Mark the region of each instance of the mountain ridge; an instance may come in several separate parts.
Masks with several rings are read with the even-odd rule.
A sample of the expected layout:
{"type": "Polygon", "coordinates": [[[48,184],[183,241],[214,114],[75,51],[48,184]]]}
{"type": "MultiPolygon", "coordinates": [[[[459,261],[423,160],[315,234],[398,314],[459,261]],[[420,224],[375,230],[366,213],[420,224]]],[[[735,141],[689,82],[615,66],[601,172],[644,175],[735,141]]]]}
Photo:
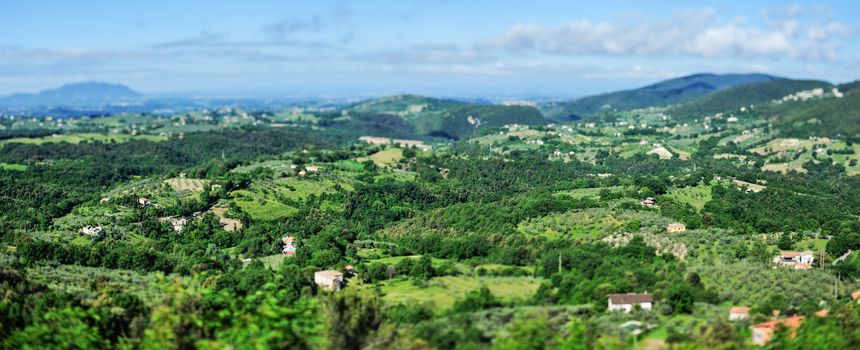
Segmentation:
{"type": "Polygon", "coordinates": [[[781,77],[758,73],[745,74],[741,73],[722,74],[706,73],[700,73],[666,80],[638,88],[604,93],[584,97],[570,101],[558,102],[551,102],[540,106],[541,111],[547,119],[565,121],[575,120],[594,115],[607,108],[627,110],[631,109],[664,106],[685,102],[705,95],[731,87],[753,83],[785,79],[781,77]]]}
{"type": "Polygon", "coordinates": [[[0,97],[0,105],[11,107],[33,107],[40,106],[65,107],[96,106],[117,103],[139,102],[143,98],[142,94],[122,84],[90,81],[66,84],[56,88],[44,90],[37,93],[17,93],[0,97]]]}

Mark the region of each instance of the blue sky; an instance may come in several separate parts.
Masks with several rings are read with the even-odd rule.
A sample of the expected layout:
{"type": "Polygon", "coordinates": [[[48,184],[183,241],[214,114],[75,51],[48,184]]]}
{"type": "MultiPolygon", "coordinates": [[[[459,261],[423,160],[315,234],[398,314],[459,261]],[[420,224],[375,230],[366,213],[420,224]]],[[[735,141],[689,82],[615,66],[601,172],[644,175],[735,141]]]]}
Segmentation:
{"type": "Polygon", "coordinates": [[[95,80],[122,83],[144,93],[282,97],[301,96],[362,97],[406,92],[440,96],[537,96],[569,97],[634,87],[672,77],[701,72],[762,72],[777,75],[842,82],[860,79],[860,5],[855,1],[806,2],[748,1],[664,1],[659,3],[632,1],[362,1],[33,1],[0,2],[0,94],[31,92],[72,82],[95,80]]]}

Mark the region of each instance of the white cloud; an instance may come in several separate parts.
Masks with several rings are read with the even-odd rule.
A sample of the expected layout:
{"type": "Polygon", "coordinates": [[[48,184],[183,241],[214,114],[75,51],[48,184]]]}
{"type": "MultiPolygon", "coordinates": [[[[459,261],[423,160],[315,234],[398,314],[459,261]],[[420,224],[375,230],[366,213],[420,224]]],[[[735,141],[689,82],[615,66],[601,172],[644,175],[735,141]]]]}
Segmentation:
{"type": "Polygon", "coordinates": [[[455,45],[414,45],[404,49],[386,50],[360,54],[355,55],[354,58],[374,62],[381,62],[391,64],[415,64],[413,63],[447,65],[452,64],[483,63],[497,58],[485,50],[465,49],[455,45]]]}
{"type": "Polygon", "coordinates": [[[847,27],[839,22],[828,18],[823,11],[803,12],[802,8],[791,7],[779,12],[763,12],[761,20],[753,21],[738,17],[728,22],[722,22],[713,9],[681,11],[663,19],[635,18],[621,18],[608,22],[593,22],[586,20],[576,20],[560,26],[547,26],[531,23],[518,23],[503,34],[485,39],[478,47],[518,52],[537,52],[560,55],[661,56],[679,55],[710,58],[771,58],[784,57],[803,60],[831,60],[837,57],[843,38],[849,34],[847,27]]]}

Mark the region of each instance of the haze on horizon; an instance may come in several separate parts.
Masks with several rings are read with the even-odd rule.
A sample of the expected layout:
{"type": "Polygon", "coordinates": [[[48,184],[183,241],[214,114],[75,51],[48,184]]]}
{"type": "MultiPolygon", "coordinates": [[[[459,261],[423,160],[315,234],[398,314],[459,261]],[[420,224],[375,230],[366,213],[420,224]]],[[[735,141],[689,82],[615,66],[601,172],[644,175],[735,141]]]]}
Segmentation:
{"type": "Polygon", "coordinates": [[[251,1],[226,3],[153,1],[129,3],[94,1],[84,3],[59,1],[31,1],[0,3],[0,83],[0,95],[37,91],[79,81],[104,81],[124,84],[147,94],[214,94],[244,96],[326,96],[357,97],[401,93],[470,97],[493,96],[537,96],[572,97],[634,87],[674,77],[697,73],[758,72],[781,76],[843,82],[860,78],[860,44],[857,39],[860,5],[853,1],[801,2],[796,3],[731,1],[715,3],[670,1],[645,6],[635,1],[580,3],[557,1],[522,2],[510,1],[283,1],[251,1]]]}

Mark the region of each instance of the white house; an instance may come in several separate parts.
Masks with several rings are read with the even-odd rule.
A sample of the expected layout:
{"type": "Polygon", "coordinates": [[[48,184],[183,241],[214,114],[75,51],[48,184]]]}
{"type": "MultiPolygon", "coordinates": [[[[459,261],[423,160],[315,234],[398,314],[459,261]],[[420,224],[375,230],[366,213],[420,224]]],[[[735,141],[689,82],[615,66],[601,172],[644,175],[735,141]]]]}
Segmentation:
{"type": "Polygon", "coordinates": [[[632,311],[637,304],[642,310],[652,310],[653,300],[652,295],[647,294],[626,293],[628,294],[608,294],[608,311],[621,311],[628,313],[632,311]]]}
{"type": "Polygon", "coordinates": [[[95,237],[99,237],[103,234],[103,230],[101,226],[97,226],[93,227],[88,225],[80,229],[79,232],[80,232],[87,235],[95,237]]]}
{"type": "Polygon", "coordinates": [[[343,282],[343,273],[333,270],[327,270],[323,271],[319,271],[315,272],[314,279],[316,284],[323,289],[329,291],[335,291],[339,290],[343,282]]]}
{"type": "Polygon", "coordinates": [[[730,308],[729,316],[729,320],[733,320],[732,321],[748,319],[749,317],[749,312],[750,308],[743,306],[734,306],[730,308]]]}
{"type": "Polygon", "coordinates": [[[799,252],[793,251],[782,251],[780,254],[774,257],[774,262],[779,265],[793,267],[797,269],[809,269],[814,261],[814,253],[810,251],[799,252]]]}

